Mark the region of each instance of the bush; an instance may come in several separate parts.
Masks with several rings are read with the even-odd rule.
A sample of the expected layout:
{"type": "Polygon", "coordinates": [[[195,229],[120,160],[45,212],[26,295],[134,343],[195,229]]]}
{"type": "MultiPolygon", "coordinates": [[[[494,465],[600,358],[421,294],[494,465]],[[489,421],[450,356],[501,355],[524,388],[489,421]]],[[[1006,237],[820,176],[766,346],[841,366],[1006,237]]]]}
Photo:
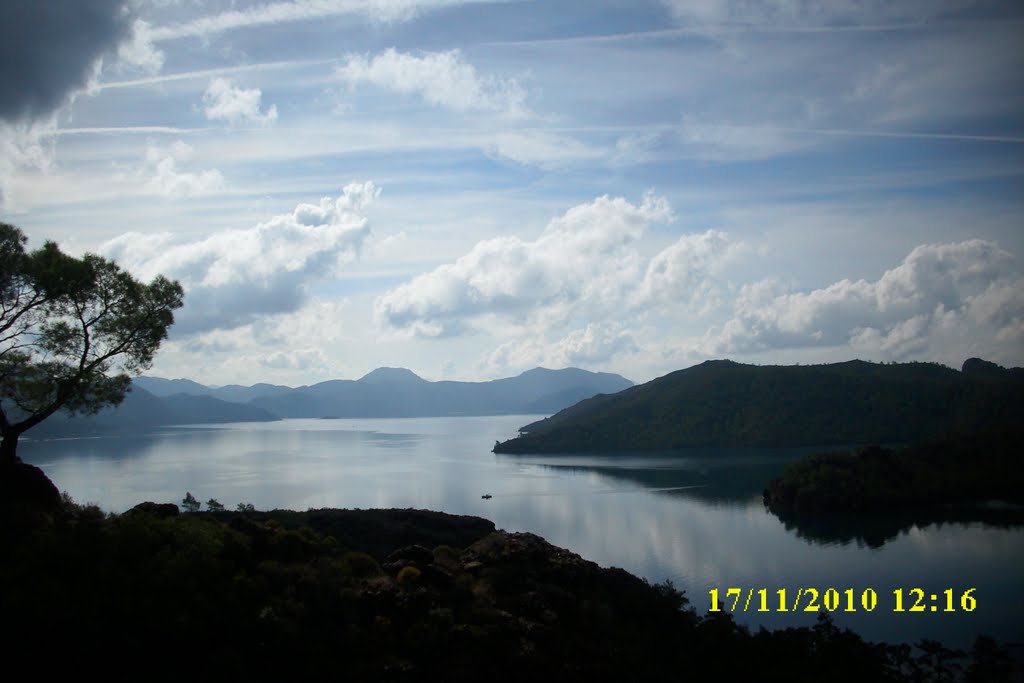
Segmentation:
{"type": "Polygon", "coordinates": [[[355,578],[370,578],[380,575],[381,570],[376,560],[371,556],[364,552],[348,552],[343,556],[342,561],[348,568],[351,576],[355,578]]]}
{"type": "Polygon", "coordinates": [[[449,570],[453,570],[458,569],[461,565],[460,556],[461,554],[459,550],[448,545],[439,545],[433,551],[434,563],[449,570]]]}
{"type": "Polygon", "coordinates": [[[401,569],[397,576],[397,581],[400,587],[404,590],[410,590],[418,583],[421,576],[421,572],[418,568],[411,566],[406,566],[401,569]]]}

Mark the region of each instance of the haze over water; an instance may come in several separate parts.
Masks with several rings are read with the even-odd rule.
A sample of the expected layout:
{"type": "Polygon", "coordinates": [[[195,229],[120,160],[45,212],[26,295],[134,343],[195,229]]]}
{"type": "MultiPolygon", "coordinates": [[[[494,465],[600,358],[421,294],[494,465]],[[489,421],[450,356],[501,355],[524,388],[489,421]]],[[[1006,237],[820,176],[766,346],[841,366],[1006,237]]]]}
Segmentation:
{"type": "Polygon", "coordinates": [[[814,624],[815,613],[778,613],[776,591],[785,588],[791,599],[799,588],[877,591],[878,605],[872,612],[834,613],[835,621],[873,640],[912,642],[931,637],[952,646],[968,647],[979,632],[1006,641],[1024,641],[1024,627],[1019,617],[1024,601],[1019,573],[1024,564],[1024,528],[972,523],[929,524],[900,531],[875,549],[860,541],[828,540],[830,531],[809,540],[764,510],[760,494],[765,484],[802,451],[706,450],[627,456],[496,456],[489,451],[495,440],[508,438],[536,415],[438,418],[307,420],[168,428],[147,435],[22,442],[22,459],[40,466],[56,484],[80,502],[96,502],[108,511],[122,511],[144,500],[179,503],[187,490],[203,502],[214,497],[231,510],[238,502],[251,502],[259,509],[413,507],[486,517],[508,531],[530,531],[604,566],[618,566],[654,582],[671,579],[701,613],[709,609],[709,589],[768,589],[772,612],[735,614],[740,623],[776,627],[814,624]],[[895,613],[893,590],[917,588],[939,596],[937,611],[895,613]],[[970,587],[978,603],[974,612],[943,613],[943,591],[953,589],[956,599],[970,587]]]}

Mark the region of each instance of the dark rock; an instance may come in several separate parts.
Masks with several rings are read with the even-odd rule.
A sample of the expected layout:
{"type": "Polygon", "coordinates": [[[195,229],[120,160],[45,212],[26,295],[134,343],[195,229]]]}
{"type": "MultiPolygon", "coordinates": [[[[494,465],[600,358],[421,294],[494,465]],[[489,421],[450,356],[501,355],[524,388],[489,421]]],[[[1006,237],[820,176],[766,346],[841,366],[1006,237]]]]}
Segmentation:
{"type": "Polygon", "coordinates": [[[427,564],[422,567],[422,581],[428,584],[445,590],[449,588],[453,585],[453,577],[451,573],[442,567],[435,564],[427,564]]]}
{"type": "Polygon", "coordinates": [[[65,511],[60,492],[40,468],[21,462],[0,465],[0,535],[14,537],[20,536],[32,530],[48,526],[61,517],[65,511]]]}
{"type": "Polygon", "coordinates": [[[395,549],[417,544],[429,548],[441,545],[463,548],[495,530],[494,522],[477,517],[425,510],[405,509],[375,509],[363,510],[321,509],[300,513],[296,512],[276,511],[267,514],[286,526],[308,526],[318,533],[333,536],[341,546],[360,549],[380,560],[388,557],[395,549]]]}
{"type": "Polygon", "coordinates": [[[400,560],[405,560],[410,561],[421,567],[433,562],[433,551],[421,545],[415,544],[400,548],[392,552],[386,558],[388,562],[396,562],[400,560]]]}
{"type": "Polygon", "coordinates": [[[130,515],[142,513],[162,518],[173,517],[180,514],[179,508],[176,504],[168,503],[156,503],[151,501],[147,501],[136,505],[124,513],[130,515]]]}
{"type": "Polygon", "coordinates": [[[397,575],[405,566],[415,566],[415,563],[404,559],[400,559],[393,562],[386,562],[380,565],[382,570],[391,575],[397,575]]]}
{"type": "Polygon", "coordinates": [[[978,358],[970,358],[964,362],[961,369],[961,373],[968,376],[999,380],[1014,380],[1019,381],[1024,379],[1024,368],[1017,367],[1013,368],[1005,368],[995,363],[978,358]]]}

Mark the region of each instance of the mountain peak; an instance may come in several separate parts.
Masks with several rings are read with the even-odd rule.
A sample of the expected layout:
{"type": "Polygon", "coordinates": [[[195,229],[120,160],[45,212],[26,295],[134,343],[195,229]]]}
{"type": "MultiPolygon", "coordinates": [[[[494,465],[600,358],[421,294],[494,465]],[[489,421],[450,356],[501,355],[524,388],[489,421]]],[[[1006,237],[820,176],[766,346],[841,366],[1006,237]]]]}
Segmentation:
{"type": "Polygon", "coordinates": [[[368,384],[399,384],[422,383],[427,381],[409,370],[404,368],[381,367],[372,371],[358,380],[358,382],[368,384]]]}

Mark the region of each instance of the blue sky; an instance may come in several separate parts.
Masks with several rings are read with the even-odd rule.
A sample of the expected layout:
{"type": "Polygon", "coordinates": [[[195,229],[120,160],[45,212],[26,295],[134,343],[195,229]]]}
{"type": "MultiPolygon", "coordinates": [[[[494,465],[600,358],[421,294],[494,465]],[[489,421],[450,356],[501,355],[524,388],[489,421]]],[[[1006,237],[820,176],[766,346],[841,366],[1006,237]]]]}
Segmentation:
{"type": "Polygon", "coordinates": [[[613,371],[639,382],[714,357],[764,363],[931,360],[958,367],[970,355],[1019,366],[1024,357],[1024,6],[983,0],[862,0],[491,2],[484,0],[296,0],[292,2],[149,0],[66,3],[4,2],[0,121],[0,220],[20,226],[35,246],[53,238],[69,253],[101,252],[146,280],[160,272],[183,281],[187,301],[150,374],[221,384],[266,381],[292,385],[359,376],[378,366],[404,366],[429,379],[487,380],[539,366],[613,371]]]}

